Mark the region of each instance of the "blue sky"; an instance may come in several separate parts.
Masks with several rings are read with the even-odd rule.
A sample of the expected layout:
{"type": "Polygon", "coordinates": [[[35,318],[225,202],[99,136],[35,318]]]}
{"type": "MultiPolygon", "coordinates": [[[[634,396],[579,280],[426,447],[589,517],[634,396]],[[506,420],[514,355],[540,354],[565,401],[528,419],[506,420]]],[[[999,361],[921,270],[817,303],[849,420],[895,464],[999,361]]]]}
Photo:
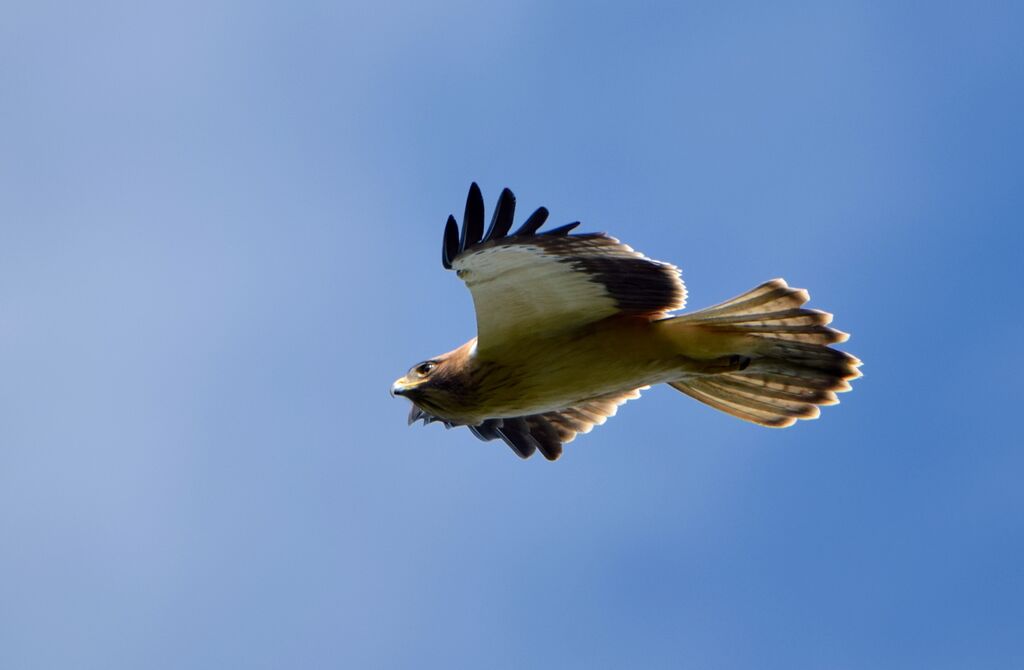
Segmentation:
{"type": "Polygon", "coordinates": [[[507,3],[30,3],[0,8],[0,639],[4,668],[445,667],[977,668],[1024,665],[1024,532],[1018,397],[1024,153],[1024,13],[1012,3],[507,3]],[[470,181],[480,182],[489,208],[504,185],[517,192],[521,212],[545,204],[556,223],[579,220],[683,269],[693,307],[710,305],[778,275],[812,292],[812,306],[834,312],[866,374],[821,420],[778,432],[747,425],[664,388],[653,389],[549,464],[438,426],[407,428],[405,402],[387,397],[388,386],[412,363],[460,344],[475,333],[469,292],[439,265],[443,219],[461,207],[470,181]]]}

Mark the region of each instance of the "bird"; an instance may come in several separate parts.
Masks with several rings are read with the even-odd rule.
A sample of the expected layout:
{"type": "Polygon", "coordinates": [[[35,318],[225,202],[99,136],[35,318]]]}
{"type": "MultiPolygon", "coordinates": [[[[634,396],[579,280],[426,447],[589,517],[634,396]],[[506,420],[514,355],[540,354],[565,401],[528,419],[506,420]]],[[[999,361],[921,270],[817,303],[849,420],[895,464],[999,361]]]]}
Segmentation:
{"type": "Polygon", "coordinates": [[[541,206],[512,233],[517,198],[507,187],[501,192],[486,230],[483,195],[475,181],[470,187],[460,228],[453,214],[448,217],[443,234],[442,265],[463,280],[472,294],[478,335],[452,351],[419,362],[391,385],[391,395],[412,401],[408,424],[441,422],[446,428],[465,427],[482,441],[502,441],[523,460],[539,451],[550,462],[558,459],[569,442],[615,415],[619,406],[656,384],[664,384],[713,408],[760,426],[785,427],[820,416],[819,406],[837,404],[837,393],[851,390],[850,380],[861,376],[859,358],[830,346],[848,340],[848,334],[829,327],[832,314],[804,307],[810,294],[776,278],[717,305],[681,315],[688,294],[678,266],[649,258],[605,233],[574,233],[579,221],[542,231],[550,212],[541,206]]]}

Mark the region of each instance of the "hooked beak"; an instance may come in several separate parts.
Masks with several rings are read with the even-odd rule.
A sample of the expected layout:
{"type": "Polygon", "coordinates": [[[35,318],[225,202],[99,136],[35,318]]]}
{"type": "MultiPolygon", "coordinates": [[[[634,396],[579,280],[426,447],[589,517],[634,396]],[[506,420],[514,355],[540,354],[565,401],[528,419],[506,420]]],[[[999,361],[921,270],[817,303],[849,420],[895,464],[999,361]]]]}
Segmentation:
{"type": "Polygon", "coordinates": [[[406,388],[400,379],[392,384],[390,391],[390,395],[393,397],[405,395],[406,388]]]}

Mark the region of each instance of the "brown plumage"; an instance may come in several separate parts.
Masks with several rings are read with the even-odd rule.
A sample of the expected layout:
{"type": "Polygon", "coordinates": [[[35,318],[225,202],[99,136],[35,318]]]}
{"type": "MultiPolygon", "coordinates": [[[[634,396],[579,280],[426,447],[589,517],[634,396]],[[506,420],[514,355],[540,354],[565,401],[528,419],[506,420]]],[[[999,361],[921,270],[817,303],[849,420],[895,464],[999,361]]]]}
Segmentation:
{"type": "Polygon", "coordinates": [[[848,380],[858,377],[859,359],[828,346],[848,339],[846,334],[828,327],[832,315],[802,307],[809,297],[805,290],[789,288],[782,279],[772,280],[736,298],[698,312],[676,316],[669,313],[684,307],[687,293],[676,266],[649,259],[605,234],[570,234],[576,223],[539,233],[548,211],[541,207],[510,235],[516,199],[508,189],[503,190],[486,234],[482,197],[475,183],[471,186],[461,232],[453,216],[448,219],[442,249],[442,265],[455,270],[471,290],[477,315],[478,336],[451,352],[417,364],[391,390],[413,401],[409,420],[468,427],[480,440],[503,440],[523,459],[538,451],[551,461],[561,456],[563,445],[614,415],[618,407],[652,384],[663,383],[732,416],[766,426],[785,427],[800,419],[818,418],[819,406],[838,403],[835,393],[850,390],[848,380]]]}

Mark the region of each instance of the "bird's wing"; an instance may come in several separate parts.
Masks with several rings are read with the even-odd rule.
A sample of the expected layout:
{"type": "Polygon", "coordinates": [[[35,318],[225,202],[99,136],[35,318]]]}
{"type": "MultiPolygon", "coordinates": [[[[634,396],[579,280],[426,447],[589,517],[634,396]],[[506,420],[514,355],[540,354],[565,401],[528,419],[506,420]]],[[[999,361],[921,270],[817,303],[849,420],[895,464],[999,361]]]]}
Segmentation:
{"type": "Polygon", "coordinates": [[[579,222],[538,233],[549,213],[541,206],[515,232],[511,233],[516,199],[508,188],[502,191],[488,229],[484,232],[484,207],[481,192],[475,183],[470,186],[461,232],[453,215],[447,219],[442,256],[443,267],[456,270],[472,292],[477,319],[479,353],[485,354],[526,335],[564,330],[618,314],[637,315],[658,315],[684,307],[686,291],[676,266],[650,259],[605,234],[569,234],[579,222]]]}
{"type": "Polygon", "coordinates": [[[501,439],[521,458],[527,458],[539,449],[545,458],[552,461],[558,459],[562,453],[563,445],[573,440],[577,434],[590,432],[594,426],[602,425],[609,418],[615,415],[619,406],[631,399],[640,398],[640,391],[649,387],[643,387],[626,392],[606,395],[592,398],[565,409],[521,417],[488,420],[477,426],[468,426],[479,439],[487,441],[501,439]]]}

